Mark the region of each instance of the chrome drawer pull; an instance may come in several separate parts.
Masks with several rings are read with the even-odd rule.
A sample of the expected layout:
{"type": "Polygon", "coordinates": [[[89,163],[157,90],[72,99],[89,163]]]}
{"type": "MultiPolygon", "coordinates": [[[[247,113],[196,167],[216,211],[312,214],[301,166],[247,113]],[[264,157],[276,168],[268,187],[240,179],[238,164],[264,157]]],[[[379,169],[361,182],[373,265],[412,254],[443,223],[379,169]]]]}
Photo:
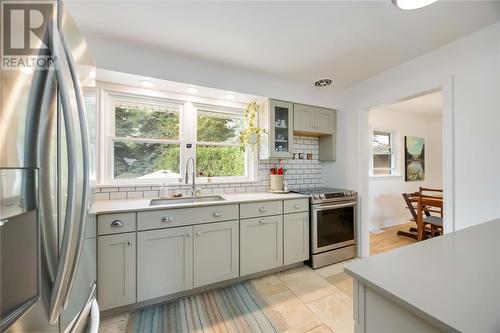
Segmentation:
{"type": "Polygon", "coordinates": [[[259,219],[259,224],[266,224],[266,221],[262,219],[260,221],[259,219]]]}
{"type": "Polygon", "coordinates": [[[301,208],[300,207],[300,204],[294,204],[294,208],[297,209],[301,208]]]}
{"type": "Polygon", "coordinates": [[[116,228],[123,227],[124,223],[120,220],[115,220],[111,223],[111,227],[116,228]]]}
{"type": "Polygon", "coordinates": [[[188,232],[186,235],[187,238],[190,238],[191,237],[191,233],[188,232]]]}
{"type": "Polygon", "coordinates": [[[214,212],[213,215],[213,217],[221,217],[222,215],[222,213],[220,212],[214,212]]]}
{"type": "Polygon", "coordinates": [[[164,216],[161,218],[161,222],[164,223],[168,223],[173,221],[173,217],[171,216],[170,216],[166,215],[168,216],[164,216]]]}
{"type": "Polygon", "coordinates": [[[201,236],[202,233],[200,232],[196,232],[196,236],[198,237],[201,236]]]}
{"type": "Polygon", "coordinates": [[[127,241],[127,245],[130,246],[132,245],[132,242],[131,241],[127,241]]]}
{"type": "Polygon", "coordinates": [[[259,210],[259,212],[263,213],[266,212],[266,208],[264,207],[260,207],[259,210]]]}

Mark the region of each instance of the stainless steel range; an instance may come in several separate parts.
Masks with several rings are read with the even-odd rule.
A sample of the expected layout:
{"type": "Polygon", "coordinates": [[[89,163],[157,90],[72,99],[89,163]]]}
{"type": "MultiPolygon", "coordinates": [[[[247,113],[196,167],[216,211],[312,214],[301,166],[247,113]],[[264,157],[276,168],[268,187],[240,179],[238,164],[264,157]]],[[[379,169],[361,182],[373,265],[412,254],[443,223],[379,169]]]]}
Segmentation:
{"type": "Polygon", "coordinates": [[[298,190],[293,192],[310,195],[311,229],[311,258],[309,262],[313,268],[317,268],[352,258],[356,256],[356,219],[357,193],[353,191],[348,190],[324,187],[317,187],[312,189],[298,190]]]}

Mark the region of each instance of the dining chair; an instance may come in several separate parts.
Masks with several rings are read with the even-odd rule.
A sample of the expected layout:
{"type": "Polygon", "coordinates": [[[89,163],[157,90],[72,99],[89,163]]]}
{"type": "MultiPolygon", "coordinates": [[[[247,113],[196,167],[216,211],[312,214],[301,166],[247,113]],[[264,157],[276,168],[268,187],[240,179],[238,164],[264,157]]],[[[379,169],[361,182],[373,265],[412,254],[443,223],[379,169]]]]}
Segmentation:
{"type": "MultiPolygon", "coordinates": [[[[426,216],[423,218],[424,228],[425,234],[429,236],[436,236],[442,233],[442,213],[440,217],[431,215],[434,210],[424,206],[423,213],[426,216]]],[[[418,200],[420,200],[420,189],[419,192],[407,193],[402,193],[403,198],[406,204],[407,208],[412,216],[411,221],[417,223],[418,213],[418,200]]],[[[398,230],[397,235],[418,239],[418,227],[411,227],[408,231],[398,230]]]]}
{"type": "Polygon", "coordinates": [[[443,232],[443,189],[438,189],[419,187],[419,199],[424,203],[422,209],[425,213],[426,217],[423,218],[424,225],[429,224],[432,232],[432,236],[441,235],[443,232]],[[431,215],[431,213],[435,213],[439,215],[431,215]]]}

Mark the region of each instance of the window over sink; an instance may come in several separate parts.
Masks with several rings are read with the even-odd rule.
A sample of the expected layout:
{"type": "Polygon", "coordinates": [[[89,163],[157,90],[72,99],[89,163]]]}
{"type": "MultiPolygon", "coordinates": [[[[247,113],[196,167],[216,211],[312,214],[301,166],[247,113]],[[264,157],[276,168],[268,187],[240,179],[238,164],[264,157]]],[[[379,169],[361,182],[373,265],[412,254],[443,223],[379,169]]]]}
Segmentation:
{"type": "MultiPolygon", "coordinates": [[[[186,161],[191,157],[195,159],[196,164],[197,182],[242,182],[254,180],[255,161],[251,153],[239,147],[239,134],[244,126],[244,105],[240,108],[230,107],[221,104],[194,103],[179,96],[178,98],[152,96],[146,92],[142,94],[137,94],[138,89],[131,90],[112,85],[108,89],[107,84],[102,84],[100,91],[101,105],[106,110],[100,119],[105,126],[101,126],[99,184],[144,184],[183,183],[186,172],[186,161]]],[[[188,169],[189,178],[193,170],[188,169]]]]}

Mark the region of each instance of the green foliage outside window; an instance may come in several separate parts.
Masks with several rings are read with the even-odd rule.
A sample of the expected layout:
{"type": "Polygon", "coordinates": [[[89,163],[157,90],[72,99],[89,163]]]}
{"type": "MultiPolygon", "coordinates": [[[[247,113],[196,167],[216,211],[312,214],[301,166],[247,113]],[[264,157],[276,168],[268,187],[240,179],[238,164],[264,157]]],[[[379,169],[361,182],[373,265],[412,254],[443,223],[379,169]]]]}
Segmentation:
{"type": "MultiPolygon", "coordinates": [[[[114,143],[114,175],[115,179],[148,178],[180,178],[180,144],[121,141],[117,139],[114,143]]],[[[158,139],[171,140],[179,140],[179,112],[154,111],[146,108],[120,106],[115,108],[115,134],[117,138],[158,139]]],[[[240,150],[238,146],[218,146],[207,144],[200,144],[196,147],[197,167],[197,173],[203,176],[218,177],[245,176],[245,152],[240,150]]],[[[239,135],[244,123],[241,119],[215,113],[205,112],[199,112],[197,119],[197,142],[237,144],[239,135]]]]}

